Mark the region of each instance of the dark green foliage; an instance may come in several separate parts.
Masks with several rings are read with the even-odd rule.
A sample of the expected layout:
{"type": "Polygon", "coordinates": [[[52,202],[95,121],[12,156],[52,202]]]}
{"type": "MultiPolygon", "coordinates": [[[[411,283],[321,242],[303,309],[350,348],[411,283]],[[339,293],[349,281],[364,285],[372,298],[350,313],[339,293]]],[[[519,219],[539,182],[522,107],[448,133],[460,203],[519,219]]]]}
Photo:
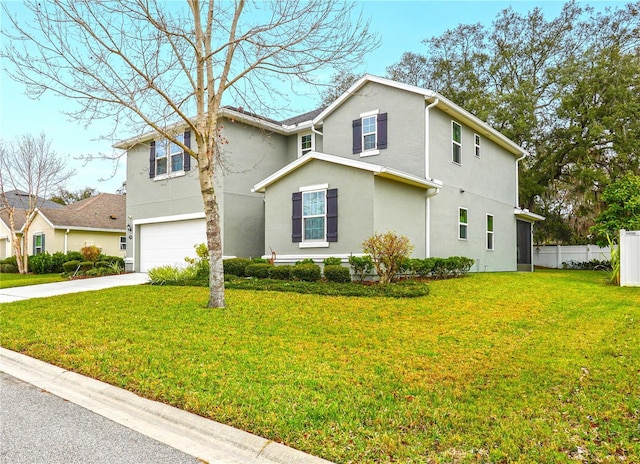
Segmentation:
{"type": "Polygon", "coordinates": [[[301,265],[311,264],[315,264],[314,260],[310,258],[305,258],[295,263],[296,266],[301,265]]]}
{"type": "Polygon", "coordinates": [[[252,264],[258,264],[249,259],[245,258],[231,258],[223,261],[223,267],[225,275],[245,276],[245,268],[252,264]]]}
{"type": "Polygon", "coordinates": [[[640,175],[634,175],[629,173],[606,188],[602,196],[602,200],[606,203],[606,209],[597,217],[595,225],[591,228],[591,232],[595,235],[596,244],[603,247],[608,245],[607,234],[614,243],[618,243],[619,235],[619,230],[623,229],[628,230],[640,230],[640,175]]]}
{"type": "Polygon", "coordinates": [[[82,261],[84,262],[80,262],[80,270],[81,272],[85,272],[89,270],[94,268],[94,263],[91,261],[82,261]]]}
{"type": "MultiPolygon", "coordinates": [[[[427,284],[420,282],[406,281],[385,285],[376,284],[372,285],[363,285],[359,283],[340,283],[320,281],[316,282],[286,281],[267,279],[241,279],[231,276],[225,282],[225,287],[231,289],[239,289],[257,291],[263,290],[268,291],[293,292],[305,294],[327,295],[334,296],[367,297],[413,298],[427,296],[430,292],[427,284]]],[[[207,282],[203,282],[201,286],[207,286],[207,282]]]]}
{"type": "Polygon", "coordinates": [[[268,270],[268,278],[278,280],[290,280],[292,275],[292,266],[285,265],[281,266],[271,266],[268,270]]]}
{"type": "Polygon", "coordinates": [[[256,264],[251,264],[247,266],[244,271],[245,276],[250,277],[260,278],[264,279],[269,277],[269,270],[273,265],[266,263],[258,263],[256,264]]]}
{"type": "Polygon", "coordinates": [[[44,274],[51,273],[51,269],[53,263],[51,255],[47,252],[46,252],[35,255],[30,255],[28,258],[28,269],[35,274],[44,274]]]}
{"type": "Polygon", "coordinates": [[[330,265],[338,265],[338,266],[342,264],[342,260],[341,258],[333,257],[328,257],[323,260],[323,263],[325,266],[330,265]]]}
{"type": "Polygon", "coordinates": [[[321,280],[321,274],[320,267],[315,264],[308,263],[306,264],[298,264],[292,268],[292,277],[296,280],[308,282],[315,282],[321,280]]]}
{"type": "Polygon", "coordinates": [[[108,263],[112,265],[117,264],[120,268],[124,269],[124,258],[118,256],[102,255],[102,254],[98,257],[98,261],[103,261],[108,263]]]}
{"type": "Polygon", "coordinates": [[[11,256],[6,258],[0,262],[2,264],[10,264],[16,267],[17,269],[17,261],[15,256],[11,256]]]}
{"type": "Polygon", "coordinates": [[[0,273],[16,273],[18,269],[17,270],[17,266],[9,263],[4,263],[0,264],[0,273]]]}
{"type": "Polygon", "coordinates": [[[264,258],[258,257],[256,257],[251,259],[251,262],[255,264],[268,264],[269,262],[269,260],[264,258]]]}
{"type": "Polygon", "coordinates": [[[562,269],[588,270],[599,270],[612,271],[612,266],[610,260],[603,260],[591,259],[593,260],[582,262],[572,260],[562,263],[562,269]]]}
{"type": "Polygon", "coordinates": [[[76,260],[70,260],[72,261],[68,261],[63,264],[63,268],[64,272],[69,274],[73,274],[79,266],[81,262],[82,261],[76,260]]]}
{"type": "Polygon", "coordinates": [[[414,273],[418,276],[424,278],[429,277],[434,269],[435,263],[435,258],[426,258],[424,259],[412,259],[411,264],[411,268],[414,273]]]}
{"type": "Polygon", "coordinates": [[[340,265],[325,265],[324,270],[324,275],[327,280],[331,282],[343,283],[347,283],[351,282],[351,277],[349,268],[344,267],[340,265]]]}
{"type": "Polygon", "coordinates": [[[431,273],[432,277],[439,279],[464,276],[468,273],[475,260],[464,257],[455,257],[443,258],[429,258],[433,260],[433,267],[431,273]]]}
{"type": "Polygon", "coordinates": [[[56,252],[51,256],[52,260],[50,273],[61,273],[64,271],[63,266],[64,263],[69,260],[67,255],[61,252],[56,252]]]}
{"type": "Polygon", "coordinates": [[[82,254],[78,251],[72,251],[67,253],[66,258],[64,262],[77,260],[78,261],[83,261],[84,259],[82,254]]]}
{"type": "Polygon", "coordinates": [[[110,267],[110,263],[108,261],[104,261],[100,260],[102,261],[97,261],[95,264],[95,268],[106,268],[110,267]]]}
{"type": "Polygon", "coordinates": [[[353,273],[358,279],[361,283],[373,270],[373,261],[371,256],[367,255],[360,257],[351,255],[348,260],[353,273]]]}

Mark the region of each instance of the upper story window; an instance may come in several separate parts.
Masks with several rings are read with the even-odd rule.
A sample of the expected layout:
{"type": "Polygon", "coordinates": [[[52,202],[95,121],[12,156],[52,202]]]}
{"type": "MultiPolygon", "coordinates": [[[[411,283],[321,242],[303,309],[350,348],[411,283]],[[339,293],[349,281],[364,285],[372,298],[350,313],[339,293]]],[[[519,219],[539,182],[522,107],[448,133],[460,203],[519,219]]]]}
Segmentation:
{"type": "Polygon", "coordinates": [[[480,158],[481,154],[481,139],[479,135],[478,134],[474,134],[474,138],[475,156],[478,158],[480,158]]]}
{"type": "Polygon", "coordinates": [[[312,133],[307,134],[303,134],[299,135],[299,156],[302,156],[314,150],[314,143],[312,133]]]}
{"type": "Polygon", "coordinates": [[[452,161],[457,164],[461,164],[461,154],[462,150],[461,139],[461,125],[453,120],[452,123],[452,161]]]}
{"type": "Polygon", "coordinates": [[[468,210],[465,208],[459,208],[459,216],[458,239],[463,240],[467,240],[468,236],[468,210]]]}
{"type": "Polygon", "coordinates": [[[360,154],[360,156],[369,156],[379,154],[379,150],[387,148],[387,113],[379,113],[379,110],[372,111],[360,114],[360,117],[352,122],[353,134],[353,154],[360,154]]]}
{"type": "MultiPolygon", "coordinates": [[[[159,139],[161,140],[152,141],[150,145],[149,168],[149,178],[164,178],[183,173],[190,170],[190,156],[184,152],[178,144],[167,139],[159,139]]],[[[176,140],[190,148],[190,132],[188,131],[176,136],[176,140]]]]}

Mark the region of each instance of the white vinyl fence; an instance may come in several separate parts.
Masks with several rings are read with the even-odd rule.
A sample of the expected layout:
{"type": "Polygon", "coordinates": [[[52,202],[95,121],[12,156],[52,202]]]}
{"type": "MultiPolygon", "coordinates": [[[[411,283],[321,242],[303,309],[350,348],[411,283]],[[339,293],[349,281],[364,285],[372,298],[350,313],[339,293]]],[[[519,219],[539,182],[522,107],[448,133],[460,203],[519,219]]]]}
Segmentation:
{"type": "Polygon", "coordinates": [[[620,230],[620,286],[640,286],[640,231],[630,231],[620,230]]]}
{"type": "Polygon", "coordinates": [[[596,245],[575,245],[571,246],[551,245],[544,246],[534,246],[533,264],[536,266],[561,269],[567,266],[562,263],[579,263],[588,262],[592,260],[607,261],[610,259],[610,247],[600,247],[596,245]]]}

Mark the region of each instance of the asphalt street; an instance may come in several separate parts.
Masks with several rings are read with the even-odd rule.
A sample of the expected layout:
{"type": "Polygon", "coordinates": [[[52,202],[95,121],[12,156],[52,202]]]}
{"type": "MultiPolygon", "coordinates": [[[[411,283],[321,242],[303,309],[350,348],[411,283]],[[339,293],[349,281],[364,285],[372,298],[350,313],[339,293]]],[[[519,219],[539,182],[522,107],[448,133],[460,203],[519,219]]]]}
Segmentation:
{"type": "Polygon", "coordinates": [[[202,461],[81,407],[22,381],[0,371],[0,463],[5,464],[130,464],[162,463],[173,464],[196,464],[202,461]]]}

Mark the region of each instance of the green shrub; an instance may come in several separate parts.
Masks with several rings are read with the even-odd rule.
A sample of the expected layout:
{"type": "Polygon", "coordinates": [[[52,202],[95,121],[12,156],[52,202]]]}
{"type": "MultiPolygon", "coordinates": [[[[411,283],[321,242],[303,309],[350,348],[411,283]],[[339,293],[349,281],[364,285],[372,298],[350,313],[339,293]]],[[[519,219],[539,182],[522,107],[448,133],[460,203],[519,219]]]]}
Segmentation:
{"type": "Polygon", "coordinates": [[[95,268],[106,268],[110,266],[110,263],[107,261],[100,260],[95,263],[95,268]]]}
{"type": "Polygon", "coordinates": [[[306,264],[296,264],[292,269],[292,277],[296,280],[308,282],[315,282],[321,280],[321,274],[320,267],[315,264],[308,263],[306,264]]]}
{"type": "Polygon", "coordinates": [[[81,262],[82,261],[76,260],[73,260],[63,263],[63,268],[64,272],[69,274],[73,274],[79,266],[81,262]]]}
{"type": "Polygon", "coordinates": [[[224,274],[234,275],[239,277],[245,276],[245,268],[253,263],[251,260],[246,258],[231,258],[223,261],[224,274]]]}
{"type": "Polygon", "coordinates": [[[94,263],[90,261],[83,261],[85,262],[80,262],[80,270],[81,272],[85,272],[89,270],[94,268],[94,263]]]}
{"type": "Polygon", "coordinates": [[[353,273],[358,279],[361,283],[369,275],[370,275],[373,269],[373,262],[371,256],[367,255],[360,257],[351,255],[348,260],[353,273]]]}
{"type": "Polygon", "coordinates": [[[292,275],[292,266],[284,265],[280,266],[271,266],[268,270],[268,278],[276,280],[290,280],[292,275]]]}
{"type": "Polygon", "coordinates": [[[120,257],[121,256],[100,255],[97,261],[104,261],[110,264],[117,264],[122,268],[124,268],[124,258],[120,257]]]}
{"type": "Polygon", "coordinates": [[[185,257],[184,259],[195,271],[197,276],[201,278],[206,277],[208,278],[210,271],[210,266],[209,253],[207,245],[203,243],[195,245],[194,246],[197,258],[185,257]]]}
{"type": "Polygon", "coordinates": [[[9,263],[4,263],[0,264],[0,273],[17,273],[17,266],[9,263]]]}
{"type": "Polygon", "coordinates": [[[96,277],[101,275],[100,273],[100,269],[96,268],[92,268],[87,270],[86,271],[84,274],[85,276],[90,277],[96,277]]]}
{"type": "Polygon", "coordinates": [[[341,258],[333,257],[328,257],[323,260],[323,264],[326,266],[328,265],[332,266],[334,265],[338,265],[338,266],[342,264],[342,260],[341,258]]]}
{"type": "Polygon", "coordinates": [[[295,263],[296,266],[303,265],[311,264],[315,264],[314,260],[310,258],[305,258],[295,263]]]}
{"type": "Polygon", "coordinates": [[[434,268],[435,258],[416,259],[417,258],[412,260],[411,264],[413,272],[417,275],[421,277],[425,278],[430,276],[434,268]]]}
{"type": "Polygon", "coordinates": [[[2,264],[10,264],[16,267],[17,269],[17,260],[15,256],[11,256],[6,258],[0,262],[2,264]]]}
{"type": "Polygon", "coordinates": [[[446,260],[445,258],[433,258],[433,263],[432,276],[437,279],[445,279],[448,275],[446,260]]]}
{"type": "Polygon", "coordinates": [[[79,261],[83,261],[84,259],[83,255],[80,252],[76,251],[72,251],[67,253],[64,262],[72,261],[76,260],[79,261]]]}
{"type": "Polygon", "coordinates": [[[249,277],[262,278],[268,278],[269,274],[269,270],[273,265],[266,263],[259,263],[255,264],[251,264],[245,268],[245,276],[249,277]]]}
{"type": "Polygon", "coordinates": [[[325,265],[324,270],[324,275],[327,280],[331,282],[346,283],[351,282],[351,277],[349,269],[340,265],[325,265]]]}
{"type": "Polygon", "coordinates": [[[251,261],[254,264],[269,264],[269,260],[264,258],[258,257],[254,257],[256,258],[252,258],[251,261]]]}
{"type": "Polygon", "coordinates": [[[28,256],[28,269],[35,274],[46,274],[51,272],[52,263],[52,259],[51,255],[47,252],[43,252],[36,255],[32,255],[28,256]]]}
{"type": "Polygon", "coordinates": [[[195,267],[191,266],[184,268],[180,268],[176,266],[160,266],[149,270],[148,273],[151,285],[183,285],[197,278],[197,271],[195,267]]]}
{"type": "Polygon", "coordinates": [[[66,254],[61,252],[56,252],[51,255],[52,260],[51,265],[50,272],[55,273],[63,273],[63,266],[64,262],[68,261],[66,254]]]}

